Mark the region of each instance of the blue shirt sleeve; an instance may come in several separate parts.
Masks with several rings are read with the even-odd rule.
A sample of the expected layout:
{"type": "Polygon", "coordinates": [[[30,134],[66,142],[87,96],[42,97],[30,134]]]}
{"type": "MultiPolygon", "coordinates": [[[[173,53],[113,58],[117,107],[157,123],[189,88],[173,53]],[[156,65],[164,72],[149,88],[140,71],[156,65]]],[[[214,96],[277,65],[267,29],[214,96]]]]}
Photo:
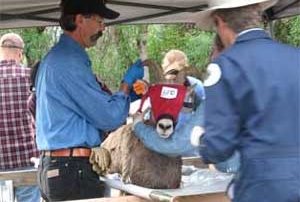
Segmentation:
{"type": "Polygon", "coordinates": [[[112,96],[108,94],[102,90],[101,90],[94,77],[90,74],[86,74],[84,79],[82,76],[82,73],[74,71],[67,75],[60,73],[56,75],[59,79],[58,83],[60,86],[62,91],[65,91],[61,98],[65,105],[70,108],[81,116],[86,118],[90,124],[95,126],[95,127],[105,131],[108,130],[112,130],[118,127],[123,124],[126,119],[128,115],[130,101],[129,96],[121,92],[114,93],[112,96]],[[65,100],[64,96],[68,97],[65,100]]]}
{"type": "Polygon", "coordinates": [[[230,61],[225,58],[219,57],[217,63],[220,68],[223,66],[226,67],[221,69],[221,78],[216,84],[205,88],[206,95],[205,120],[205,135],[201,139],[200,153],[205,163],[215,163],[226,160],[228,158],[233,154],[238,141],[238,134],[240,123],[240,121],[237,110],[238,103],[234,97],[236,87],[242,89],[241,85],[242,81],[238,79],[243,79],[239,72],[233,68],[235,64],[231,64],[230,61]]]}

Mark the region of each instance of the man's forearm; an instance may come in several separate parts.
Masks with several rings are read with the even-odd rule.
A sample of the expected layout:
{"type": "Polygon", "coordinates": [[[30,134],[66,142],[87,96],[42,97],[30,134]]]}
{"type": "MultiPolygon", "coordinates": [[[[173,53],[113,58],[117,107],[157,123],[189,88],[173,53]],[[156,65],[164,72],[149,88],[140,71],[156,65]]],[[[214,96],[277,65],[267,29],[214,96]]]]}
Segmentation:
{"type": "Polygon", "coordinates": [[[119,91],[120,91],[128,95],[130,91],[130,87],[129,86],[126,82],[122,82],[120,86],[119,91]]]}

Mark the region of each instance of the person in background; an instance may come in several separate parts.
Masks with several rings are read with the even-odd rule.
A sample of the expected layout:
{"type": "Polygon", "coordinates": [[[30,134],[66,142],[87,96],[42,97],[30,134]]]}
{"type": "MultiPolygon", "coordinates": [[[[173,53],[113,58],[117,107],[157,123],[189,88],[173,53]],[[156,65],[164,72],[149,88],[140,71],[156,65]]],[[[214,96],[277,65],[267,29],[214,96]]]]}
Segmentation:
{"type": "MultiPolygon", "coordinates": [[[[136,135],[144,144],[148,148],[159,153],[169,156],[193,156],[197,155],[196,151],[196,147],[190,144],[190,139],[189,135],[172,135],[167,138],[161,138],[153,126],[144,124],[142,121],[143,114],[138,113],[134,115],[133,128],[136,135]]],[[[189,66],[187,57],[185,53],[179,50],[174,49],[167,52],[164,57],[161,65],[164,77],[167,83],[173,82],[178,83],[177,78],[181,72],[185,71],[185,68],[189,66]]],[[[179,113],[178,120],[177,125],[176,123],[175,131],[182,127],[190,118],[192,114],[194,109],[198,106],[202,109],[201,114],[199,118],[199,122],[203,123],[203,106],[205,98],[204,88],[202,82],[194,77],[188,75],[181,83],[186,85],[191,86],[195,85],[194,89],[195,93],[195,101],[191,107],[193,109],[183,111],[183,110],[179,113]]],[[[136,85],[137,81],[134,85],[134,89],[136,90],[137,94],[141,93],[141,89],[147,89],[144,87],[140,87],[140,85],[136,85]]],[[[190,103],[186,103],[185,102],[186,106],[190,103]]]]}
{"type": "MultiPolygon", "coordinates": [[[[0,39],[0,77],[1,85],[0,104],[1,108],[0,113],[0,155],[0,170],[2,171],[34,169],[30,159],[33,157],[38,157],[39,153],[36,146],[34,138],[34,130],[31,124],[31,118],[27,108],[27,98],[30,93],[30,87],[31,83],[30,76],[30,69],[22,66],[21,61],[23,56],[24,44],[23,39],[18,34],[12,33],[6,33],[0,39]]],[[[15,196],[18,202],[39,202],[41,197],[38,186],[20,186],[15,188],[15,196]]]]}
{"type": "Polygon", "coordinates": [[[91,164],[98,160],[106,162],[108,151],[100,147],[105,132],[116,129],[124,123],[128,115],[130,100],[129,93],[133,83],[138,79],[143,78],[143,66],[141,60],[137,60],[127,71],[124,76],[118,92],[111,94],[101,88],[92,71],[92,65],[85,49],[96,45],[97,40],[105,29],[104,19],[114,19],[118,17],[118,13],[106,7],[105,1],[99,0],[62,0],[60,4],[61,8],[60,26],[64,31],[58,42],[41,61],[36,78],[36,96],[37,100],[36,117],[37,132],[36,136],[38,149],[42,151],[38,172],[38,182],[43,194],[43,198],[48,201],[57,201],[83,199],[103,197],[105,188],[104,183],[98,179],[102,169],[91,164]]]}
{"type": "MultiPolygon", "coordinates": [[[[146,147],[159,153],[170,156],[193,156],[198,155],[198,147],[191,144],[190,133],[178,133],[172,134],[172,137],[167,139],[160,138],[158,133],[154,128],[142,123],[141,115],[136,114],[134,117],[134,129],[135,133],[140,139],[146,147]]],[[[237,151],[232,157],[224,161],[210,166],[211,168],[216,169],[223,172],[232,173],[237,173],[240,166],[239,160],[240,156],[237,151]]],[[[221,53],[225,48],[218,34],[214,38],[209,58],[210,62],[221,53]]],[[[179,125],[176,130],[181,126],[187,121],[190,121],[191,114],[183,114],[181,113],[179,117],[179,125]]],[[[140,80],[133,84],[134,88],[138,94],[143,92],[146,88],[140,85],[139,86],[140,80]]],[[[198,97],[202,97],[203,102],[205,98],[204,90],[202,82],[197,86],[198,90],[198,97]]],[[[167,60],[168,57],[165,57],[164,62],[163,68],[172,72],[175,70],[174,65],[169,66],[167,60]]],[[[199,122],[196,124],[204,125],[203,121],[204,117],[203,115],[204,109],[198,111],[202,113],[195,119],[199,122]]],[[[176,75],[169,74],[165,74],[166,77],[170,79],[172,78],[174,79],[176,75]]],[[[183,55],[181,51],[175,50],[177,54],[180,54],[186,58],[185,54],[183,55]]],[[[182,59],[178,61],[184,61],[181,66],[185,66],[187,60],[182,59]]],[[[166,56],[171,53],[175,53],[172,49],[166,56]]],[[[203,83],[206,84],[207,80],[203,83]]],[[[164,71],[165,73],[169,71],[164,71]]]]}

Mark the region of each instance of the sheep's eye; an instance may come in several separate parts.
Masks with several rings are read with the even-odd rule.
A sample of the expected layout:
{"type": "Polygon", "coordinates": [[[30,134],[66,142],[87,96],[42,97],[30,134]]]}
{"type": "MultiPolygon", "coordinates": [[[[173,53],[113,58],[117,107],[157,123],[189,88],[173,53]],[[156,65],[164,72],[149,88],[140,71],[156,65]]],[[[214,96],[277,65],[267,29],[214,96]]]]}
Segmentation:
{"type": "Polygon", "coordinates": [[[164,129],[164,125],[160,123],[159,122],[158,126],[163,129],[164,129]]]}

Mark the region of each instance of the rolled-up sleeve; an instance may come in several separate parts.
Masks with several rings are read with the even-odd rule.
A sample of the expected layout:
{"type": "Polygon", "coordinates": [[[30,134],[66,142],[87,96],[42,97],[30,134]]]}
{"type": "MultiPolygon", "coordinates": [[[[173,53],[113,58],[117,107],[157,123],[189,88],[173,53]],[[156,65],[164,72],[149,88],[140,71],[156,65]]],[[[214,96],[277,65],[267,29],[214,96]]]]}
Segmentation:
{"type": "Polygon", "coordinates": [[[75,112],[86,119],[90,124],[104,131],[108,130],[112,130],[118,127],[124,123],[128,114],[130,101],[129,96],[121,92],[117,92],[112,95],[110,95],[101,89],[95,78],[90,74],[85,74],[85,72],[75,71],[71,72],[69,71],[67,75],[63,72],[52,76],[58,77],[57,88],[62,88],[57,92],[63,92],[60,96],[56,96],[57,99],[60,99],[60,102],[66,105],[66,107],[71,108],[75,112]]]}

